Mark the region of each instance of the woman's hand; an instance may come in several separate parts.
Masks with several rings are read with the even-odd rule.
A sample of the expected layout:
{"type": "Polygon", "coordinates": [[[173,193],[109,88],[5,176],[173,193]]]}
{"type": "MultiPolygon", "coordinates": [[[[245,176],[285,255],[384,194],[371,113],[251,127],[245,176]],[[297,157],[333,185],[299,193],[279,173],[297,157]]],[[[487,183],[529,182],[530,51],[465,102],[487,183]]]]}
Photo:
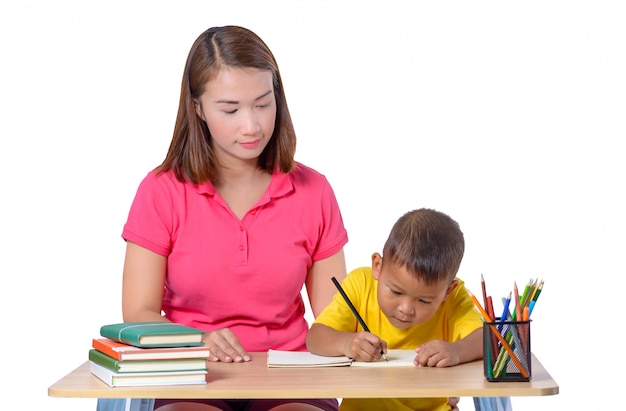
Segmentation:
{"type": "Polygon", "coordinates": [[[224,362],[245,362],[250,361],[251,358],[245,350],[237,338],[230,329],[226,328],[206,333],[204,335],[203,340],[210,349],[211,353],[209,360],[215,362],[219,361],[224,362]]]}

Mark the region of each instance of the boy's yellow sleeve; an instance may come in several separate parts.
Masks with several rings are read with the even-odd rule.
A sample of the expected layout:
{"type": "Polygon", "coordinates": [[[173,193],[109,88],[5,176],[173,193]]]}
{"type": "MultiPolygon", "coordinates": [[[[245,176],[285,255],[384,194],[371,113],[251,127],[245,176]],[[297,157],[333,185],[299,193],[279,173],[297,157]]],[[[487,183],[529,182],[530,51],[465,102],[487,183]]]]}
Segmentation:
{"type": "MultiPolygon", "coordinates": [[[[357,328],[358,322],[352,311],[339,292],[337,292],[329,304],[315,320],[313,324],[322,324],[340,331],[356,332],[357,328]]],[[[341,285],[350,300],[357,309],[362,317],[366,318],[366,313],[361,311],[361,290],[363,286],[363,282],[367,275],[372,275],[367,273],[368,268],[364,267],[351,271],[341,285]]]]}

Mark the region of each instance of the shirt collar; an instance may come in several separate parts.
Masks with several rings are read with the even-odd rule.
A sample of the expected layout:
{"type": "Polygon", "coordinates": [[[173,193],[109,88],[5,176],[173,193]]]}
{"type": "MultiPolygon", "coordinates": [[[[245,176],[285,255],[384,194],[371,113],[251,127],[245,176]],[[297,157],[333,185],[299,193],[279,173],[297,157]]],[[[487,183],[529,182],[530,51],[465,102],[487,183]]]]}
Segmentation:
{"type": "MultiPolygon", "coordinates": [[[[292,175],[291,173],[283,173],[277,170],[273,174],[268,188],[261,199],[262,202],[268,201],[272,198],[276,198],[284,196],[288,194],[294,190],[292,175]]],[[[207,182],[196,185],[196,192],[201,195],[206,195],[213,196],[216,194],[216,190],[214,186],[211,182],[207,181],[207,182]]]]}

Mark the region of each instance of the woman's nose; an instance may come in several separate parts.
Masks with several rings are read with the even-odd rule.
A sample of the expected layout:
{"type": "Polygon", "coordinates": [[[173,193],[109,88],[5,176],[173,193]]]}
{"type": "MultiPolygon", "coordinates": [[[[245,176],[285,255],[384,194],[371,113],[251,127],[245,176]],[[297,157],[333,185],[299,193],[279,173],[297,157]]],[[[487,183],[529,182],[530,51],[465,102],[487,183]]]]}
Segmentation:
{"type": "Polygon", "coordinates": [[[260,126],[257,116],[253,111],[247,111],[242,114],[241,121],[241,127],[242,133],[248,135],[254,134],[259,130],[260,126]]]}

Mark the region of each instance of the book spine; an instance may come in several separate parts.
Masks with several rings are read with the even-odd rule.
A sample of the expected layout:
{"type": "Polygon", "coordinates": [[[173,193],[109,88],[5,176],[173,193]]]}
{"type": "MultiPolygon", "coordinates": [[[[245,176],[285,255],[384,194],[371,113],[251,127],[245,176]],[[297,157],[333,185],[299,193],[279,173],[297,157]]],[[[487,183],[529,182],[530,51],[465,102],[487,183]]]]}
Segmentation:
{"type": "Polygon", "coordinates": [[[100,341],[94,339],[92,345],[93,348],[113,358],[119,360],[123,360],[122,356],[123,354],[113,349],[100,341]]]}
{"type": "Polygon", "coordinates": [[[115,372],[119,372],[119,362],[115,359],[95,349],[91,349],[89,352],[89,360],[106,368],[115,372]]]}
{"type": "Polygon", "coordinates": [[[113,376],[109,373],[102,367],[93,362],[90,362],[90,372],[99,379],[106,383],[108,385],[112,387],[114,386],[113,376]]]}
{"type": "Polygon", "coordinates": [[[100,332],[101,336],[126,344],[136,346],[140,346],[139,341],[140,337],[140,333],[137,327],[143,323],[138,323],[134,325],[134,327],[129,324],[119,324],[103,326],[101,327],[100,332]]]}

